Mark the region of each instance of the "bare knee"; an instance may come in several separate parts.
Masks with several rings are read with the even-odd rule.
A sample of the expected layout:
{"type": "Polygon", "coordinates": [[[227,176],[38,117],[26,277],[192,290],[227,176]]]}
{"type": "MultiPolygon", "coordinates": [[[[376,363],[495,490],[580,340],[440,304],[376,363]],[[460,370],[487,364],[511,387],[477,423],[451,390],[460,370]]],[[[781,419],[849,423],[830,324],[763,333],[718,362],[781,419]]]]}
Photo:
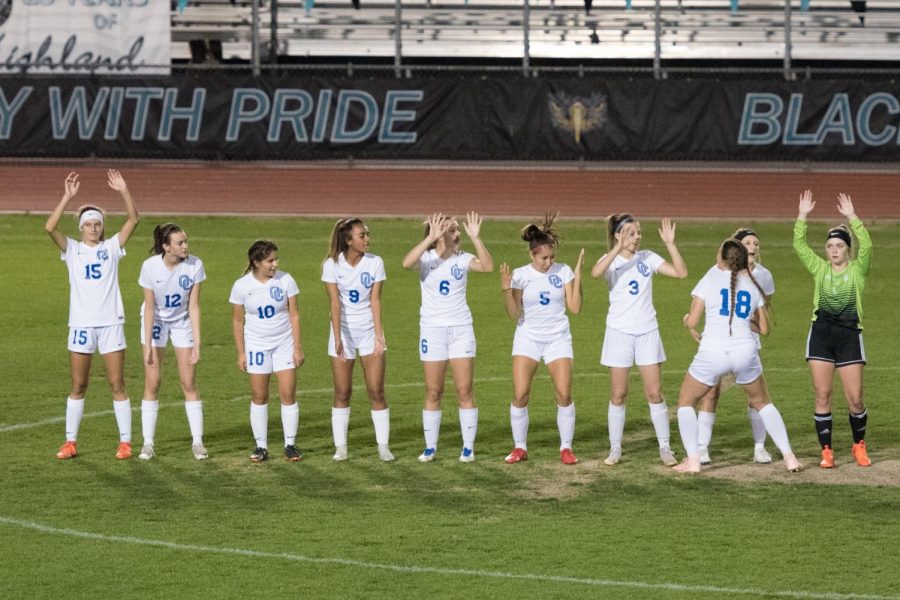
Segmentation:
{"type": "Polygon", "coordinates": [[[388,408],[385,398],[384,389],[381,385],[378,387],[367,387],[367,393],[373,410],[383,410],[388,408]]]}
{"type": "Polygon", "coordinates": [[[472,385],[467,385],[465,386],[457,387],[457,394],[459,402],[459,406],[466,409],[475,407],[475,401],[472,385]]]}
{"type": "Polygon", "coordinates": [[[566,407],[571,405],[572,403],[571,393],[567,392],[563,393],[559,392],[556,392],[556,401],[558,406],[566,407]]]}
{"type": "Polygon", "coordinates": [[[349,406],[352,393],[352,387],[335,387],[334,394],[333,406],[337,408],[345,408],[349,406]]]}

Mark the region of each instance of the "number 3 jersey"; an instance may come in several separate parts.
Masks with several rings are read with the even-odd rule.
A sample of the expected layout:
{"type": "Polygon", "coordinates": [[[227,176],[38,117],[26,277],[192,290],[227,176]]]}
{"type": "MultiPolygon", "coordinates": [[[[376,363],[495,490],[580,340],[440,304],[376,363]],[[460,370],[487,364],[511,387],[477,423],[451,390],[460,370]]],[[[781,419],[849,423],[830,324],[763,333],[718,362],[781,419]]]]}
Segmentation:
{"type": "Polygon", "coordinates": [[[607,327],[632,335],[640,335],[658,329],[655,308],[652,301],[652,284],[653,276],[665,261],[660,255],[648,250],[640,250],[631,257],[627,259],[618,254],[609,266],[605,274],[609,289],[609,308],[606,323],[607,327]]]}
{"type": "Polygon", "coordinates": [[[103,327],[123,324],[125,319],[123,303],[118,283],[118,262],[126,253],[119,243],[118,233],[93,247],[70,238],[66,238],[66,250],[61,252],[60,257],[66,263],[69,275],[70,286],[69,327],[103,327]]]}
{"type": "Polygon", "coordinates": [[[231,291],[229,302],[234,305],[243,305],[245,310],[244,319],[244,333],[246,341],[265,342],[274,342],[292,335],[288,306],[288,298],[299,295],[299,289],[294,279],[290,274],[277,270],[275,275],[264,282],[257,280],[250,271],[235,282],[231,291]]]}
{"type": "MultiPolygon", "coordinates": [[[[139,286],[154,291],[155,301],[154,320],[170,322],[179,320],[187,316],[189,299],[193,286],[205,280],[206,276],[202,261],[197,257],[190,255],[171,270],[167,268],[161,255],[156,255],[143,262],[138,280],[139,286]]],[[[142,303],[141,308],[141,314],[145,311],[142,303]]]]}
{"type": "Polygon", "coordinates": [[[748,341],[757,346],[757,338],[751,329],[750,322],[754,312],[765,304],[763,296],[748,276],[744,274],[737,277],[736,288],[733,299],[731,292],[731,271],[714,266],[704,276],[692,290],[692,296],[702,299],[705,305],[705,323],[699,350],[726,350],[738,343],[748,341]],[[732,301],[734,305],[733,318],[731,308],[732,301]],[[731,318],[731,331],[729,334],[729,322],[731,318]]]}
{"type": "Polygon", "coordinates": [[[446,259],[441,258],[434,250],[429,250],[419,260],[422,303],[420,311],[420,327],[448,327],[472,324],[473,318],[466,301],[466,291],[469,268],[474,255],[464,252],[456,252],[446,259]]]}
{"type": "Polygon", "coordinates": [[[565,293],[565,285],[574,279],[574,273],[568,265],[561,263],[554,263],[546,273],[541,273],[530,264],[513,270],[511,288],[522,290],[523,314],[517,325],[533,340],[543,342],[569,333],[569,321],[566,314],[565,293]]]}
{"type": "Polygon", "coordinates": [[[371,291],[375,283],[386,280],[386,276],[383,261],[380,257],[370,253],[364,254],[355,266],[349,264],[342,252],[336,261],[327,258],[323,264],[321,281],[328,283],[334,283],[337,287],[341,305],[341,324],[354,329],[366,329],[373,326],[373,318],[370,301],[371,291]]]}

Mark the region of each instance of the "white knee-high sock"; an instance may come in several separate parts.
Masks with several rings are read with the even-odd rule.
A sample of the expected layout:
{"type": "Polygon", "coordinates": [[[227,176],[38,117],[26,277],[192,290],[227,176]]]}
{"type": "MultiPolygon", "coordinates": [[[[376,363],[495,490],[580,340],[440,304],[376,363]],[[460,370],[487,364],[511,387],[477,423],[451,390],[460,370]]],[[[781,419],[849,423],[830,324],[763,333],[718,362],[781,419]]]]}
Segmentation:
{"type": "Polygon", "coordinates": [[[476,438],[478,419],[478,407],[467,409],[459,408],[459,419],[463,443],[463,447],[474,451],[474,442],[476,438]]]}
{"type": "Polygon", "coordinates": [[[766,428],[764,423],[757,410],[750,407],[748,407],[748,416],[753,434],[754,444],[763,445],[766,439],[766,428]]]}
{"type": "Polygon", "coordinates": [[[528,407],[519,408],[512,405],[510,407],[510,419],[513,438],[515,447],[527,450],[527,438],[529,422],[528,407]]]}
{"type": "Polygon", "coordinates": [[[192,444],[203,444],[203,408],[201,399],[196,401],[185,401],[185,410],[192,438],[192,444]]]}
{"type": "Polygon", "coordinates": [[[653,424],[660,448],[665,448],[669,447],[670,441],[670,426],[669,417],[665,401],[658,403],[648,403],[651,420],[653,424]]]}
{"type": "Polygon", "coordinates": [[[141,417],[143,441],[144,445],[154,445],[155,432],[159,405],[158,400],[151,400],[143,399],[141,405],[141,417]]]}
{"type": "Polygon", "coordinates": [[[765,425],[766,430],[783,456],[793,453],[789,441],[785,425],[779,411],[771,402],[758,411],[760,417],[765,425]]]}
{"type": "Polygon", "coordinates": [[[442,415],[441,410],[422,410],[423,429],[425,441],[425,447],[436,450],[438,441],[442,415]]]}
{"type": "Polygon", "coordinates": [[[284,434],[284,442],[285,446],[296,444],[296,439],[298,430],[300,410],[299,403],[295,402],[293,404],[287,405],[281,405],[281,416],[284,434]]]}
{"type": "Polygon", "coordinates": [[[557,406],[557,423],[560,436],[560,450],[567,449],[571,449],[573,441],[575,428],[576,414],[575,405],[573,401],[569,406],[557,406]]]}
{"type": "Polygon", "coordinates": [[[688,456],[697,456],[699,453],[697,440],[698,430],[698,422],[697,415],[692,407],[679,407],[677,413],[680,436],[687,455],[688,456]]]}
{"type": "Polygon", "coordinates": [[[332,424],[333,438],[335,447],[347,446],[349,422],[350,418],[351,409],[349,406],[344,408],[332,407],[332,424]]]}
{"type": "Polygon", "coordinates": [[[79,399],[67,398],[66,411],[66,440],[73,442],[77,440],[79,430],[84,411],[84,399],[79,399]]]}
{"type": "Polygon", "coordinates": [[[389,407],[382,410],[371,410],[371,416],[375,431],[376,443],[381,446],[385,446],[389,444],[390,423],[389,412],[389,407]]]}
{"type": "Polygon", "coordinates": [[[610,446],[612,450],[621,450],[624,433],[625,422],[626,418],[626,409],[625,405],[617,406],[610,402],[608,410],[608,426],[610,446]]]}
{"type": "Polygon", "coordinates": [[[252,432],[255,439],[256,447],[267,449],[268,411],[268,404],[257,405],[251,402],[250,409],[250,419],[252,432]]]}
{"type": "Polygon", "coordinates": [[[127,398],[121,401],[114,401],[113,403],[115,416],[120,433],[120,442],[131,442],[132,438],[132,414],[130,400],[127,398]]]}
{"type": "Polygon", "coordinates": [[[699,411],[698,414],[698,445],[700,450],[707,450],[710,444],[713,428],[717,414],[713,412],[699,411]]]}

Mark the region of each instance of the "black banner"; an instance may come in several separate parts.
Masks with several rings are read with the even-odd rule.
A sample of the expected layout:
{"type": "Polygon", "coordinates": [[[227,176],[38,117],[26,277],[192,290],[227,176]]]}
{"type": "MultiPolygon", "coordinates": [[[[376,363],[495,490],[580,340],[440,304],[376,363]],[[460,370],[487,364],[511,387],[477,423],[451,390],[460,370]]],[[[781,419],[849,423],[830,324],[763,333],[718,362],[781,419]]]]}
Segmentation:
{"type": "Polygon", "coordinates": [[[334,159],[338,158],[488,160],[819,160],[897,161],[900,156],[900,83],[839,80],[795,83],[747,81],[618,79],[336,79],[271,76],[260,78],[219,73],[150,78],[47,78],[5,77],[0,80],[0,157],[99,157],[270,160],[334,159]]]}

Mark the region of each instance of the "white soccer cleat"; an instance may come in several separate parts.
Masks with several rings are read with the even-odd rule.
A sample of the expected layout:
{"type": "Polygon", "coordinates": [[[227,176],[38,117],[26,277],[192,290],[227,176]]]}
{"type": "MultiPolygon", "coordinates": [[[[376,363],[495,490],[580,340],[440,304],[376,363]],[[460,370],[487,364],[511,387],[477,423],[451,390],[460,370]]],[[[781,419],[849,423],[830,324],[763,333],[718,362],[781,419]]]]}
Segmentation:
{"type": "Polygon", "coordinates": [[[711,461],[709,453],[707,449],[701,449],[699,454],[700,460],[700,465],[707,465],[711,464],[711,461]]]}
{"type": "Polygon", "coordinates": [[[611,449],[609,454],[607,458],[603,461],[605,465],[609,466],[613,466],[619,463],[621,459],[621,449],[611,449]]]}
{"type": "Polygon", "coordinates": [[[799,472],[802,468],[801,464],[795,456],[794,454],[788,454],[784,456],[784,463],[787,470],[791,472],[799,472]]]}
{"type": "Polygon", "coordinates": [[[418,456],[418,461],[422,463],[428,463],[434,461],[436,453],[436,448],[425,448],[422,454],[418,456]]]}
{"type": "Polygon", "coordinates": [[[754,462],[761,464],[768,464],[772,462],[772,458],[771,454],[767,451],[763,445],[756,445],[754,451],[754,462]]]}
{"type": "Polygon", "coordinates": [[[378,444],[378,454],[380,459],[385,462],[391,462],[395,460],[394,456],[391,452],[386,444],[378,444]]]}
{"type": "Polygon", "coordinates": [[[193,455],[196,460],[204,460],[208,458],[208,451],[202,443],[197,444],[192,444],[191,450],[193,455]]]}
{"type": "Polygon", "coordinates": [[[469,448],[463,448],[459,457],[459,462],[464,463],[470,463],[475,461],[475,456],[473,450],[469,448]]]}
{"type": "Polygon", "coordinates": [[[663,464],[667,466],[673,466],[678,464],[678,462],[671,450],[668,446],[659,448],[659,452],[660,458],[663,464]]]}
{"type": "Polygon", "coordinates": [[[138,458],[142,460],[149,460],[155,457],[154,446],[150,444],[143,445],[139,454],[138,458]]]}
{"type": "Polygon", "coordinates": [[[679,464],[673,467],[674,472],[686,474],[695,474],[700,473],[701,469],[699,454],[694,456],[689,456],[686,458],[679,464]]]}
{"type": "Polygon", "coordinates": [[[348,455],[347,450],[347,445],[343,445],[336,447],[336,451],[332,458],[335,461],[341,462],[347,460],[348,455]]]}

